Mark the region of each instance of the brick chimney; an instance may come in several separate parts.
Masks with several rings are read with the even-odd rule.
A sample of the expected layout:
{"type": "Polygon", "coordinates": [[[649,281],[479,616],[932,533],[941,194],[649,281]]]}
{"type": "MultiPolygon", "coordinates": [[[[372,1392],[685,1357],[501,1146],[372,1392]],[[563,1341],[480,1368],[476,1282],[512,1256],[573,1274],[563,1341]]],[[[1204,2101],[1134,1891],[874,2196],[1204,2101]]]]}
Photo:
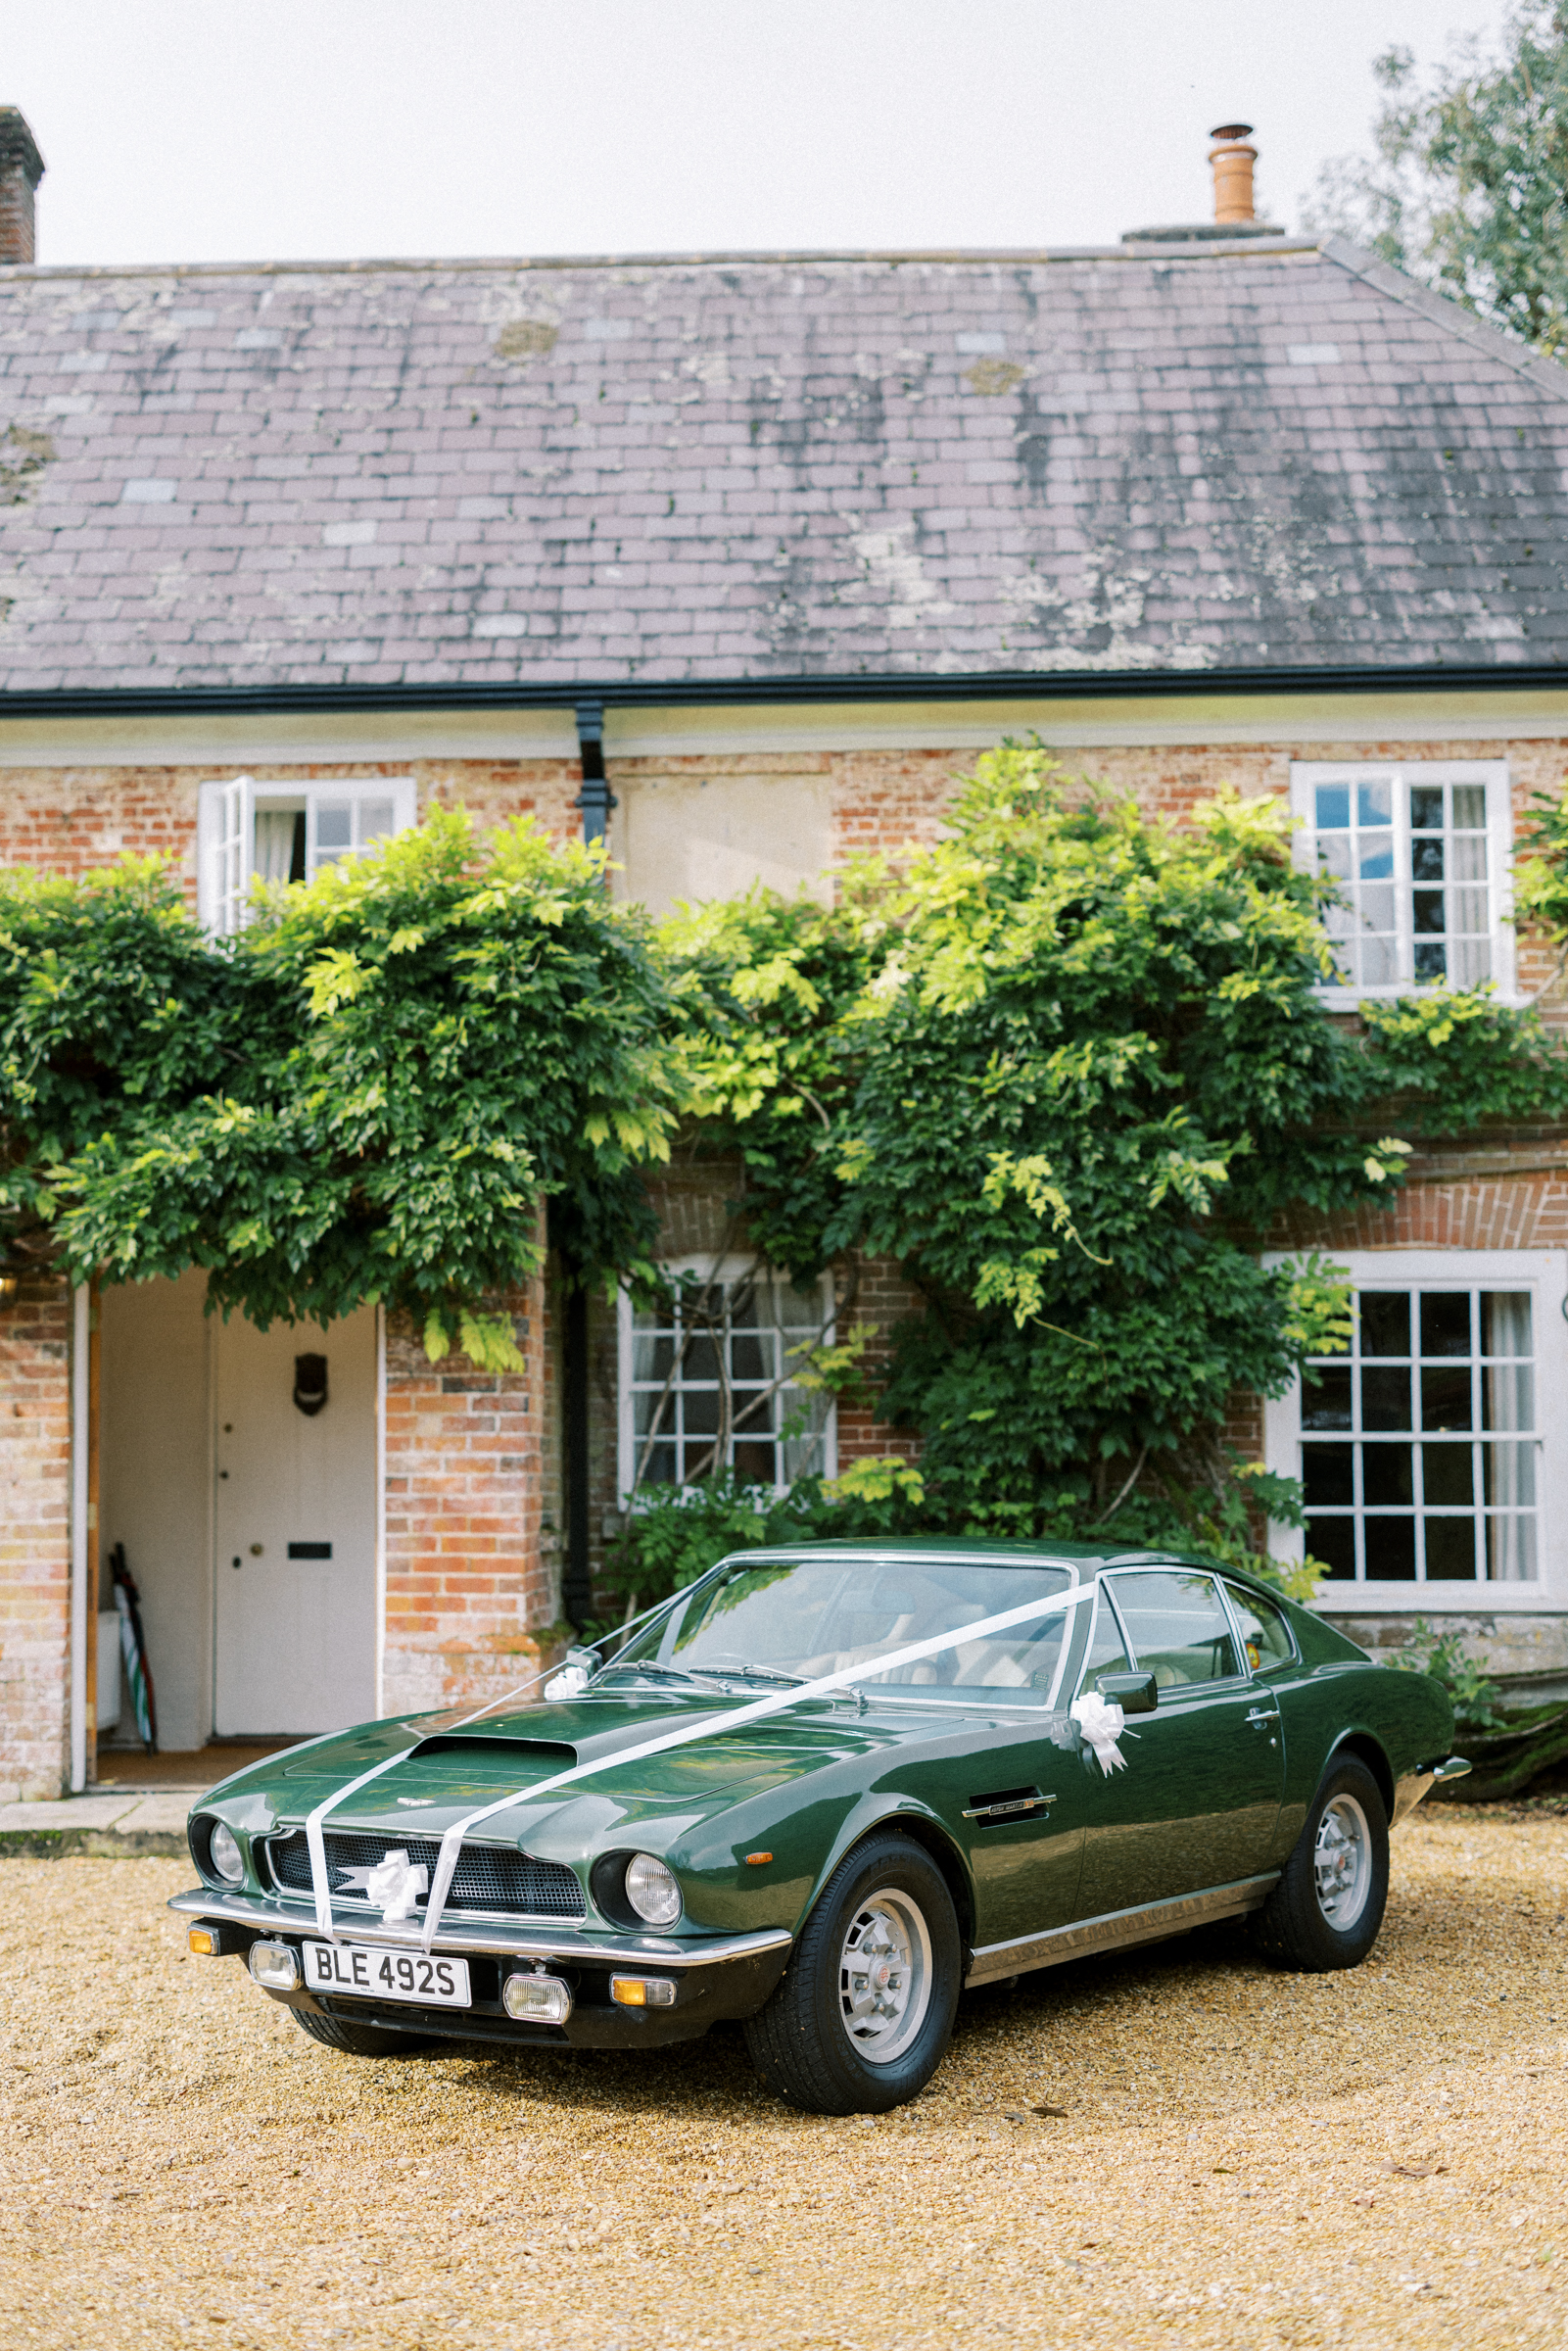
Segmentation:
{"type": "Polygon", "coordinates": [[[1213,170],[1215,223],[1227,226],[1253,223],[1256,219],[1253,172],[1258,151],[1249,143],[1253,126],[1245,123],[1231,123],[1215,127],[1210,135],[1217,143],[1212,148],[1209,159],[1213,170]]]}
{"type": "Polygon", "coordinates": [[[34,192],[46,168],[27,122],[19,109],[0,107],[0,264],[32,264],[35,259],[35,213],[34,192]]]}

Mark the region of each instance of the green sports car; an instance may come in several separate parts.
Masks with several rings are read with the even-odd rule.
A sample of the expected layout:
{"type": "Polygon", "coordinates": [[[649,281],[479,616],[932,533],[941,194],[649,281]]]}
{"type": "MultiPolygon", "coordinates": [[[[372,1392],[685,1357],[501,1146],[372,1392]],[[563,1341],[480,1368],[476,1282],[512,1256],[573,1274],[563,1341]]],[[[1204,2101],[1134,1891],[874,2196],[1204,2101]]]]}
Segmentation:
{"type": "Polygon", "coordinates": [[[539,1702],[363,1725],[269,1757],[203,1797],[188,1822],[200,1889],[175,1898],[196,1953],[246,1956],[252,1977],[320,2043],[363,2055],[395,2055],[443,2037],[538,2046],[648,2047],[693,2039],[719,2019],[738,2019],[765,2081],[795,2105],[833,2114],[886,2110],[918,2094],[942,2060],[962,1989],[1245,1915],[1258,1947],[1286,1967],[1316,1972],[1359,1964],[1378,1934],[1388,1888],[1388,1833],[1439,1779],[1459,1774],[1448,1696],[1435,1679],[1379,1668],[1349,1640],[1265,1586],[1199,1558],[926,1540],[824,1545],[731,1556],[602,1652],[583,1652],[539,1702]]]}

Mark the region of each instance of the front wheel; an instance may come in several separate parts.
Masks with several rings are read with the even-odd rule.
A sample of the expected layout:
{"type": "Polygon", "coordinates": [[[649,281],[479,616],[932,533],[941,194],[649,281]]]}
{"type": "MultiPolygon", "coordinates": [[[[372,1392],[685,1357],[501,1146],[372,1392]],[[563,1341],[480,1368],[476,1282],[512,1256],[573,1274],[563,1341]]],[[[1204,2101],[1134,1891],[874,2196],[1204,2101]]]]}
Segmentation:
{"type": "Polygon", "coordinates": [[[326,2047],[363,2057],[395,2057],[413,2053],[428,2045],[427,2037],[345,2021],[339,2018],[295,2008],[290,2011],[298,2027],[311,2039],[326,2047]]]}
{"type": "Polygon", "coordinates": [[[885,2112],[915,2097],[932,2077],[951,2038],[962,1975],[962,1946],[954,1905],[943,1876],[923,1849],[905,1837],[887,1833],[854,1849],[832,1874],[795,1945],[785,1974],[762,2011],[744,2023],[748,2049],[767,2086],[796,2106],[819,2113],[885,2112]]]}
{"type": "Polygon", "coordinates": [[[1346,1755],[1331,1765],[1308,1811],[1304,1830],[1267,1903],[1254,1921],[1254,1942],[1266,1956],[1304,1972],[1326,1972],[1357,1966],[1372,1948],[1381,1925],[1389,1889],[1388,1819],[1382,1794],[1369,1767],[1355,1755],[1346,1755]]]}

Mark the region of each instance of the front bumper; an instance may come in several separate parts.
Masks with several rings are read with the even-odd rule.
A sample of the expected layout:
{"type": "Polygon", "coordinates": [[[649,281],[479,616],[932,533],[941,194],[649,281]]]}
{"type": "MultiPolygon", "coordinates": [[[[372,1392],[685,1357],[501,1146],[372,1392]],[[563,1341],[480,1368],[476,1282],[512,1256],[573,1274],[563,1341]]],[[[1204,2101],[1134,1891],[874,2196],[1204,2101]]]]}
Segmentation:
{"type": "MultiPolygon", "coordinates": [[[[536,2046],[632,2048],[666,2045],[700,2038],[714,2023],[751,2016],[764,2004],[782,1976],[793,1940],[786,1929],[689,1940],[546,1926],[509,1929],[501,1922],[444,1921],[433,1947],[467,1959],[475,2001],[469,2010],[429,2009],[301,1990],[267,1995],[289,2006],[407,2033],[536,2046]],[[541,1963],[572,1984],[575,2006],[564,2028],[516,2023],[500,2005],[500,1984],[511,1962],[541,1963]],[[661,2009],[621,2007],[608,1997],[612,1973],[667,1977],[676,1985],[675,2005],[661,2009]]],[[[259,1938],[292,1943],[322,1940],[309,1905],[198,1888],[170,1899],[169,1908],[193,1923],[225,1928],[224,1948],[240,1955],[259,1938]]],[[[337,1919],[338,1942],[423,1950],[421,1931],[412,1923],[392,1926],[337,1919]]]]}

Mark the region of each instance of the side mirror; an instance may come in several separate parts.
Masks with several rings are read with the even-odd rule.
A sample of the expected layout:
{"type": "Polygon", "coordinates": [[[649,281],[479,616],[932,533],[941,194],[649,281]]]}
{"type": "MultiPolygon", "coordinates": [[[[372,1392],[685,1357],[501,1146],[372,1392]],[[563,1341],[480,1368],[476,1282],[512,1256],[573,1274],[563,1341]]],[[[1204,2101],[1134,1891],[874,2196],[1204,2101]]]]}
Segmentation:
{"type": "Polygon", "coordinates": [[[1158,1687],[1153,1673],[1109,1673],[1099,1677],[1096,1686],[1101,1696],[1120,1706],[1124,1715],[1146,1714],[1156,1710],[1158,1700],[1158,1687]]]}

